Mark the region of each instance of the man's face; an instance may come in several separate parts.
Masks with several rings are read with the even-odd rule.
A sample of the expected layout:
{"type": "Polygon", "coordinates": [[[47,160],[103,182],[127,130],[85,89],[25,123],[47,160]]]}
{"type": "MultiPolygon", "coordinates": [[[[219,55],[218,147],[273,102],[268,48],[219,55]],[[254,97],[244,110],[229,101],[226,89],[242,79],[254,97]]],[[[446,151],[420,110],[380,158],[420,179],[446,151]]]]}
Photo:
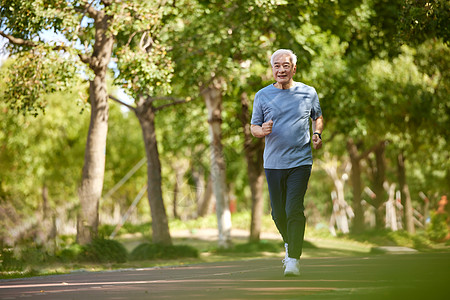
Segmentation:
{"type": "Polygon", "coordinates": [[[274,60],[272,68],[274,79],[280,84],[286,84],[290,82],[294,75],[296,71],[296,66],[292,64],[290,57],[290,55],[286,54],[281,54],[277,56],[276,56],[274,60]]]}

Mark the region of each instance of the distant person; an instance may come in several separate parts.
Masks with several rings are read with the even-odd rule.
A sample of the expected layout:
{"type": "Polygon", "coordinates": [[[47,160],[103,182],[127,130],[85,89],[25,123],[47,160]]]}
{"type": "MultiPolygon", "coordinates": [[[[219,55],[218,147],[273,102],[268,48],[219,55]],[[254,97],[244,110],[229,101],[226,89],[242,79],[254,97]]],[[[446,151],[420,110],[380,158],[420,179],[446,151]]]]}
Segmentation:
{"type": "Polygon", "coordinates": [[[271,63],[273,75],[276,82],[267,86],[256,93],[254,101],[251,123],[251,133],[258,138],[265,137],[264,166],[271,201],[272,217],[285,243],[286,255],[284,261],[284,276],[300,276],[299,261],[302,251],[306,221],[304,213],[304,196],[306,192],[313,162],[312,158],[311,139],[314,149],[321,149],[322,143],[323,117],[317,93],[313,87],[294,81],[293,77],[296,72],[297,57],[291,50],[281,49],[274,52],[271,58],[271,63]],[[312,139],[311,137],[309,121],[310,117],[312,121],[312,139]]]}

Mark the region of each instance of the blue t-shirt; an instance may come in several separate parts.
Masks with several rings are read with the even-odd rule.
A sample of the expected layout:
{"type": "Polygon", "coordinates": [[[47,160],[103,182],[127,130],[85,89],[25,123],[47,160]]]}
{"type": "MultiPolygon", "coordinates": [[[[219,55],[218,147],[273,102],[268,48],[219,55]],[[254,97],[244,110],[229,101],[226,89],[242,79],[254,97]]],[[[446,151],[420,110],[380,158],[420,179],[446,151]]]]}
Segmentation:
{"type": "Polygon", "coordinates": [[[272,132],[265,137],[264,164],[264,168],[269,169],[287,169],[305,165],[312,165],[312,157],[309,118],[315,120],[322,115],[321,109],[317,93],[314,88],[299,82],[294,82],[294,86],[289,89],[278,89],[272,84],[262,89],[256,93],[253,108],[251,124],[260,126],[269,120],[273,120],[272,132]]]}

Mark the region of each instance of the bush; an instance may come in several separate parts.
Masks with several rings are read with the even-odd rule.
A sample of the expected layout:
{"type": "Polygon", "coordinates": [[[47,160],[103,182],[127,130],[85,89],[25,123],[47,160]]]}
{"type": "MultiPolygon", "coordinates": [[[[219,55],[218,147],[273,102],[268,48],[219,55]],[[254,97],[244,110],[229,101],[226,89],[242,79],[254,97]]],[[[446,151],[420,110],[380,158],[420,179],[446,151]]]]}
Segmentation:
{"type": "Polygon", "coordinates": [[[37,265],[42,263],[51,261],[52,260],[52,256],[41,246],[34,246],[29,247],[25,247],[20,253],[21,260],[27,264],[28,265],[37,265]]]}
{"type": "MultiPolygon", "coordinates": [[[[116,226],[115,225],[107,224],[103,224],[98,227],[98,235],[101,237],[109,237],[112,233],[114,230],[116,226]]],[[[121,230],[119,230],[118,235],[123,233],[121,228],[121,230]]]]}
{"type": "Polygon", "coordinates": [[[133,234],[136,233],[140,233],[143,235],[149,234],[151,230],[151,222],[147,222],[149,223],[137,224],[125,223],[123,226],[124,231],[127,233],[133,234]]]}
{"type": "Polygon", "coordinates": [[[418,249],[419,250],[423,249],[427,249],[431,247],[431,241],[425,236],[423,232],[412,236],[413,246],[414,249],[418,249]]]}
{"type": "MultiPolygon", "coordinates": [[[[137,233],[141,233],[142,235],[149,234],[149,233],[151,229],[151,223],[135,224],[128,223],[124,223],[121,227],[116,234],[116,236],[118,236],[123,235],[128,233],[132,234],[137,233]]],[[[99,236],[105,237],[109,237],[112,234],[116,227],[116,225],[106,224],[101,224],[103,225],[99,226],[98,232],[99,236]]]]}
{"type": "Polygon", "coordinates": [[[81,245],[77,244],[73,244],[66,248],[62,249],[61,251],[56,254],[57,259],[64,263],[73,262],[77,260],[79,256],[83,251],[83,247],[81,245]]]}
{"type": "Polygon", "coordinates": [[[24,267],[23,262],[17,259],[15,256],[12,248],[3,248],[5,249],[0,249],[0,271],[7,271],[5,272],[12,271],[22,271],[24,267]]]}
{"type": "Polygon", "coordinates": [[[447,223],[447,219],[448,215],[444,213],[445,214],[442,214],[432,213],[430,223],[427,228],[427,234],[430,239],[430,240],[438,242],[443,241],[445,237],[449,234],[449,229],[447,223]]]}
{"type": "Polygon", "coordinates": [[[198,250],[192,247],[184,245],[173,245],[169,246],[158,244],[149,243],[145,243],[138,246],[131,252],[130,257],[131,260],[143,260],[166,259],[172,259],[192,257],[198,257],[198,250]]]}
{"type": "Polygon", "coordinates": [[[89,244],[82,247],[82,252],[78,255],[78,259],[81,261],[95,262],[106,263],[114,262],[118,263],[122,263],[127,261],[128,253],[124,246],[120,243],[116,241],[102,238],[96,238],[89,244]]]}

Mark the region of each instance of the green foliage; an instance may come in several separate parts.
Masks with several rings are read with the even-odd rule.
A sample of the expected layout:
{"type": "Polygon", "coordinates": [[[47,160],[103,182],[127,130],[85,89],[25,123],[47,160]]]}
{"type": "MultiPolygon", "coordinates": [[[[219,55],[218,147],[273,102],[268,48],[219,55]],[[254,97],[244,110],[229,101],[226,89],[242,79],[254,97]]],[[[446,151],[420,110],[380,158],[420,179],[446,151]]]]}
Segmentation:
{"type": "Polygon", "coordinates": [[[130,260],[144,260],[167,259],[172,259],[194,257],[194,258],[198,257],[198,250],[190,246],[184,245],[174,245],[168,246],[159,244],[147,243],[143,243],[135,248],[130,255],[130,260]]]}
{"type": "Polygon", "coordinates": [[[122,58],[118,63],[118,67],[121,71],[120,75],[116,78],[116,83],[121,86],[135,99],[142,95],[149,96],[153,96],[163,94],[170,94],[171,90],[170,81],[173,72],[173,68],[170,61],[166,56],[166,50],[158,44],[154,44],[149,52],[139,49],[131,49],[127,46],[121,49],[117,54],[122,58]],[[140,80],[135,80],[137,78],[140,80]]]}
{"type": "MultiPolygon", "coordinates": [[[[37,118],[26,115],[18,114],[2,100],[0,104],[0,143],[4,146],[0,147],[0,192],[0,231],[4,239],[8,240],[8,244],[15,244],[17,238],[27,238],[36,233],[35,225],[41,223],[43,208],[42,190],[45,186],[48,191],[48,201],[46,208],[49,219],[53,213],[60,218],[64,218],[63,225],[75,217],[74,208],[74,201],[77,196],[77,187],[80,178],[84,152],[85,134],[87,130],[89,119],[88,114],[80,114],[81,108],[76,101],[85,90],[85,86],[79,86],[70,93],[57,93],[50,95],[42,95],[50,109],[44,116],[37,118]],[[12,238],[13,231],[17,231],[21,234],[12,238]]],[[[2,91],[4,86],[0,85],[2,91]]]]}
{"type": "Polygon", "coordinates": [[[114,55],[117,59],[117,67],[119,72],[115,78],[115,84],[122,87],[127,94],[137,101],[139,97],[166,95],[171,93],[171,79],[173,71],[172,63],[167,53],[166,47],[161,41],[160,35],[163,25],[163,17],[171,10],[171,6],[165,6],[153,1],[127,1],[126,3],[118,2],[111,5],[108,9],[108,13],[115,17],[112,22],[111,26],[111,30],[116,37],[117,42],[115,46],[114,55]]]}
{"type": "MultiPolygon", "coordinates": [[[[126,222],[123,225],[119,230],[116,235],[117,236],[123,235],[126,234],[133,234],[138,233],[142,234],[142,236],[148,235],[151,227],[151,223],[134,224],[126,222]]],[[[103,224],[99,226],[98,232],[99,236],[107,237],[110,236],[116,227],[116,225],[107,224],[103,224]]]]}
{"type": "Polygon", "coordinates": [[[427,231],[427,236],[432,240],[438,242],[443,240],[449,233],[449,227],[447,223],[448,217],[449,216],[445,213],[437,214],[439,213],[432,213],[431,216],[431,221],[427,228],[426,233],[427,231]]]}
{"type": "Polygon", "coordinates": [[[420,43],[432,38],[442,39],[447,45],[450,43],[450,29],[448,25],[448,21],[450,18],[450,5],[448,1],[444,0],[418,0],[408,0],[404,2],[401,19],[399,26],[400,31],[400,35],[406,42],[413,43],[420,43]]]}
{"type": "MultiPolygon", "coordinates": [[[[142,187],[146,184],[146,165],[145,163],[133,174],[131,178],[127,181],[109,197],[104,196],[142,159],[145,155],[144,143],[142,137],[142,133],[136,116],[130,111],[123,111],[119,105],[115,103],[111,103],[110,108],[107,145],[106,146],[106,156],[104,182],[104,192],[101,206],[99,209],[101,214],[107,216],[112,216],[118,210],[123,214],[130,206],[134,198],[142,187]]],[[[146,215],[148,211],[148,206],[143,198],[137,208],[137,215],[146,215]]],[[[112,221],[106,221],[108,224],[112,221]]],[[[109,236],[110,233],[104,236],[109,236]]]]}
{"type": "Polygon", "coordinates": [[[76,86],[78,82],[76,71],[76,61],[72,58],[60,54],[54,51],[49,46],[44,45],[35,47],[27,52],[21,52],[14,56],[13,60],[6,72],[4,79],[7,84],[7,88],[4,94],[4,98],[10,107],[23,114],[27,113],[36,116],[45,109],[47,102],[44,96],[51,93],[65,91],[76,86]]]}
{"type": "Polygon", "coordinates": [[[4,248],[0,249],[0,270],[1,272],[14,271],[19,271],[23,270],[24,266],[23,262],[16,258],[16,257],[12,248],[4,248]]]}
{"type": "Polygon", "coordinates": [[[399,246],[408,247],[420,250],[425,250],[431,248],[432,244],[428,238],[422,233],[418,233],[413,235],[403,230],[396,231],[384,230],[372,230],[359,234],[353,234],[349,235],[350,238],[357,241],[371,243],[380,246],[399,246]]]}
{"type": "Polygon", "coordinates": [[[79,256],[83,253],[84,249],[82,245],[76,244],[71,244],[70,246],[63,249],[56,253],[56,258],[60,261],[64,263],[72,263],[77,261],[79,256]]]}
{"type": "Polygon", "coordinates": [[[73,12],[71,15],[70,6],[71,6],[67,1],[51,0],[16,1],[16,0],[0,0],[0,28],[2,29],[7,28],[15,37],[30,40],[37,40],[39,33],[43,30],[47,30],[52,29],[56,31],[68,26],[73,25],[72,21],[74,17],[73,12]],[[69,11],[69,13],[63,13],[69,11]]]}
{"type": "Polygon", "coordinates": [[[120,242],[103,238],[96,238],[91,243],[84,246],[78,256],[78,260],[83,261],[98,263],[121,263],[126,262],[128,258],[128,254],[126,249],[120,242]]]}
{"type": "Polygon", "coordinates": [[[152,225],[151,226],[151,222],[146,222],[148,223],[137,224],[125,223],[123,226],[124,230],[128,233],[132,234],[136,233],[140,233],[143,235],[148,235],[152,225]]]}

